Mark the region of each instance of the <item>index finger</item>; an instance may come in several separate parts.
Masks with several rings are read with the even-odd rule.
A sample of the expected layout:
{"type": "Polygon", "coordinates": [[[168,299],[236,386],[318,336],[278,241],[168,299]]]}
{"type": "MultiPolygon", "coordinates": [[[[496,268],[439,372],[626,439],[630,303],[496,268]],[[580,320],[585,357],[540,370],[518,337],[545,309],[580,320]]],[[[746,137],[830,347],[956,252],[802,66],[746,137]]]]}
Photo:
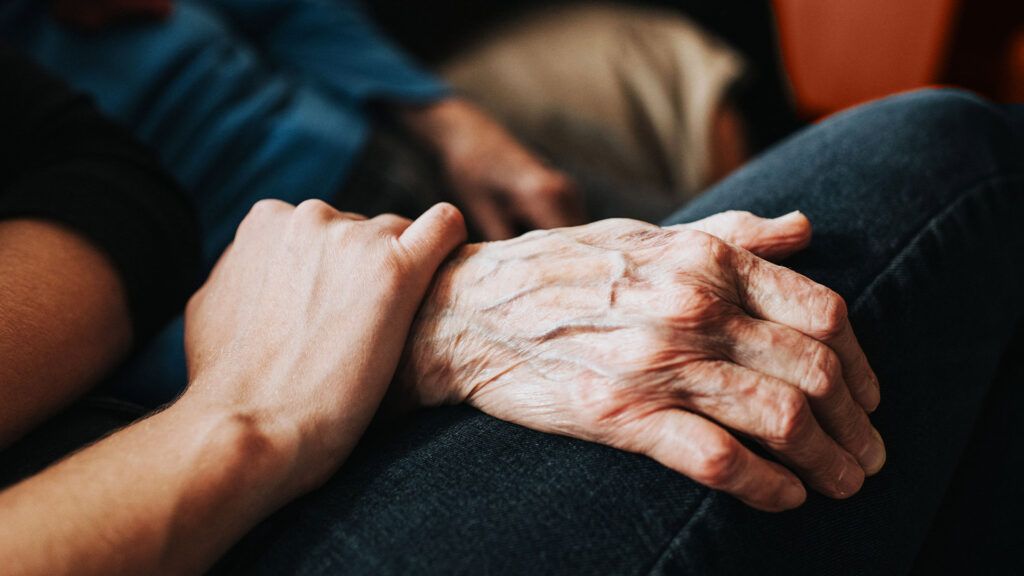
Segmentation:
{"type": "Polygon", "coordinates": [[[518,212],[531,224],[540,229],[547,229],[578,225],[585,222],[585,213],[580,192],[572,180],[558,173],[549,172],[542,178],[536,177],[520,188],[520,193],[515,205],[518,212]]]}
{"type": "Polygon", "coordinates": [[[473,221],[473,223],[487,241],[502,240],[512,238],[515,234],[512,220],[497,204],[494,199],[483,194],[475,197],[469,198],[464,202],[464,208],[473,221]]]}
{"type": "Polygon", "coordinates": [[[750,313],[759,318],[788,326],[824,343],[834,350],[840,359],[844,378],[854,399],[868,412],[872,412],[881,400],[878,381],[854,333],[844,299],[834,291],[787,268],[767,262],[746,251],[733,250],[737,275],[736,286],[741,305],[750,313]]]}

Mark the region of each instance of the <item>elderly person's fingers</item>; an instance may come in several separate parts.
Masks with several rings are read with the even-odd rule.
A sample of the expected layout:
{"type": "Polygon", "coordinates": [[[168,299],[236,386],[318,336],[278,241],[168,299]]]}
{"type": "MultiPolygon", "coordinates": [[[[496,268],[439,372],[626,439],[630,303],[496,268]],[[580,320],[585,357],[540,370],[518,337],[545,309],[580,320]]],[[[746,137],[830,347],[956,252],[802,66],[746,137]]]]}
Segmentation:
{"type": "Polygon", "coordinates": [[[733,258],[732,265],[738,276],[737,289],[741,305],[756,317],[788,326],[826,344],[836,352],[842,364],[844,378],[854,399],[870,413],[876,408],[880,400],[879,383],[854,334],[847,315],[846,303],[837,293],[789,269],[769,263],[747,252],[736,250],[730,254],[733,258]]]}
{"type": "Polygon", "coordinates": [[[766,511],[782,511],[800,506],[806,500],[806,492],[799,480],[786,468],[756,455],[725,430],[700,416],[680,410],[667,409],[655,412],[641,419],[628,422],[617,432],[623,436],[615,442],[620,448],[644,454],[666,466],[708,487],[726,492],[753,507],[766,511]]]}
{"type": "Polygon", "coordinates": [[[880,386],[876,375],[862,351],[849,320],[846,319],[836,335],[824,341],[837,352],[843,364],[844,377],[850,385],[850,390],[855,399],[870,413],[876,409],[880,401],[880,386]]]}
{"type": "Polygon", "coordinates": [[[724,361],[704,362],[697,377],[702,381],[698,389],[691,384],[679,391],[683,406],[708,417],[759,442],[774,453],[810,485],[820,492],[834,498],[844,498],[858,492],[866,476],[860,464],[821,428],[803,392],[797,388],[773,377],[724,361]]]}
{"type": "Polygon", "coordinates": [[[485,240],[492,241],[509,239],[516,235],[515,223],[513,218],[498,202],[494,197],[484,194],[466,197],[461,204],[463,208],[475,226],[483,236],[485,240]]]}
{"type": "Polygon", "coordinates": [[[886,458],[885,447],[880,435],[871,424],[863,408],[853,400],[844,378],[840,359],[830,347],[793,329],[779,324],[738,315],[723,327],[729,341],[726,354],[738,364],[779,379],[797,387],[806,395],[820,424],[844,449],[855,457],[869,476],[881,470],[886,458]]]}
{"type": "Polygon", "coordinates": [[[798,210],[777,218],[763,218],[746,211],[727,211],[690,223],[682,224],[666,227],[670,229],[685,229],[700,230],[725,241],[739,246],[763,258],[770,259],[781,259],[800,251],[807,247],[811,241],[812,229],[810,221],[798,210]]]}
{"type": "Polygon", "coordinates": [[[578,190],[570,178],[549,166],[536,154],[521,143],[488,113],[472,102],[461,98],[450,98],[430,105],[399,108],[399,118],[437,154],[456,200],[486,240],[502,240],[516,236],[521,225],[539,228],[550,228],[582,224],[585,220],[583,204],[578,190]]]}
{"type": "Polygon", "coordinates": [[[535,228],[546,229],[578,225],[585,221],[585,212],[580,192],[574,181],[563,174],[540,165],[536,170],[524,173],[516,183],[517,201],[516,209],[528,225],[535,228]]]}

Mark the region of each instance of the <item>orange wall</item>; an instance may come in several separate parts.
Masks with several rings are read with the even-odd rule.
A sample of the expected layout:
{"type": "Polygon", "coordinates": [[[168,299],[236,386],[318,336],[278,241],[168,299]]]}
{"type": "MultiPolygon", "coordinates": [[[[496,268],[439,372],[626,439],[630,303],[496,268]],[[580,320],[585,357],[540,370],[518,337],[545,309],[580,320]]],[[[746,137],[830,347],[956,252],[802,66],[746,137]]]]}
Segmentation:
{"type": "Polygon", "coordinates": [[[809,117],[815,117],[880,96],[937,82],[948,47],[950,32],[960,0],[773,0],[778,20],[783,55],[801,113],[809,117]]]}

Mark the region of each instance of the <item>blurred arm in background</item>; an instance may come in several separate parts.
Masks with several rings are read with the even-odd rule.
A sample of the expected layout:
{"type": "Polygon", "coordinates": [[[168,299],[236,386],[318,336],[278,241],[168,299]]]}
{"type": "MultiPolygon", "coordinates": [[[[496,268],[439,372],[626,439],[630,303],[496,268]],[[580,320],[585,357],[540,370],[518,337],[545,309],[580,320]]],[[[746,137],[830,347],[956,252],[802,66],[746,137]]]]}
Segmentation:
{"type": "Polygon", "coordinates": [[[426,146],[438,160],[455,199],[487,239],[508,239],[524,229],[575,225],[585,221],[578,189],[568,177],[546,165],[544,161],[524,146],[493,118],[468,100],[452,96],[445,85],[413,64],[392,42],[378,32],[357,2],[316,0],[252,2],[237,0],[216,0],[212,2],[261,50],[269,61],[345,101],[386,103],[385,110],[426,146]]]}
{"type": "Polygon", "coordinates": [[[100,117],[90,103],[9,51],[0,50],[0,64],[7,79],[0,88],[0,135],[6,152],[0,160],[0,447],[4,446],[86,391],[126,355],[132,345],[145,340],[183,304],[192,284],[198,244],[193,216],[175,182],[162,173],[155,158],[123,132],[100,117]]]}

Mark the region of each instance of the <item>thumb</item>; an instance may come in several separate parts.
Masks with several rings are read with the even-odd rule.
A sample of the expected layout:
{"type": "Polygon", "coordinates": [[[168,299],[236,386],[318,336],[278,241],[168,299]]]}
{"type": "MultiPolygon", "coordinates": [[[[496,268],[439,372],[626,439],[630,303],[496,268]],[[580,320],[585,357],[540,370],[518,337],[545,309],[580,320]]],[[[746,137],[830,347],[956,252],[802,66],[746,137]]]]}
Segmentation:
{"type": "Polygon", "coordinates": [[[408,226],[399,237],[399,241],[407,250],[415,262],[429,266],[431,275],[452,251],[466,240],[467,234],[463,215],[455,206],[443,202],[434,205],[408,226]]]}
{"type": "Polygon", "coordinates": [[[765,259],[780,259],[796,253],[809,245],[812,234],[812,225],[805,215],[797,210],[773,219],[763,218],[746,211],[726,211],[691,223],[676,225],[668,228],[699,230],[741,247],[765,259]]]}

